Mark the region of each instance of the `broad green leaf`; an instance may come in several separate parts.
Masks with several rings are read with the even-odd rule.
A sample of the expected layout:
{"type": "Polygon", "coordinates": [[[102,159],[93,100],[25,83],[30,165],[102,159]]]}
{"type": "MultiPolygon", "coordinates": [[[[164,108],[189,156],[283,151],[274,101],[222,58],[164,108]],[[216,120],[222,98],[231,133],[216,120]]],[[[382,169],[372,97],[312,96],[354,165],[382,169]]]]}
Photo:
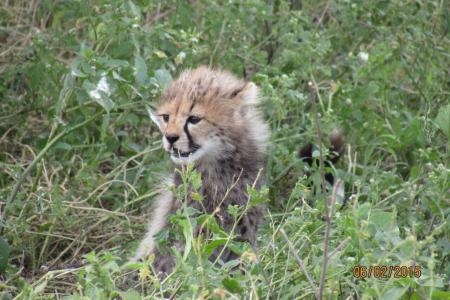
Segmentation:
{"type": "Polygon", "coordinates": [[[441,107],[438,114],[436,118],[436,122],[438,126],[439,129],[446,135],[449,140],[450,136],[450,103],[449,105],[441,107]]]}
{"type": "Polygon", "coordinates": [[[434,290],[432,293],[432,300],[435,300],[446,299],[446,300],[450,299],[450,291],[444,291],[434,290]]]}
{"type": "Polygon", "coordinates": [[[102,106],[108,114],[115,106],[115,103],[102,91],[100,91],[100,99],[93,99],[102,106]]]}
{"type": "Polygon", "coordinates": [[[82,63],[80,59],[74,59],[71,64],[70,67],[71,71],[71,75],[75,77],[79,77],[82,78],[87,76],[80,68],[82,63]]]}
{"type": "Polygon", "coordinates": [[[56,142],[55,149],[67,150],[66,151],[73,149],[72,148],[72,146],[70,144],[63,142],[58,142],[57,144],[56,142]]]}
{"type": "Polygon", "coordinates": [[[399,299],[404,295],[408,288],[409,287],[401,287],[391,286],[393,287],[389,287],[383,294],[381,298],[384,299],[390,299],[394,300],[399,299]]]}
{"type": "Polygon", "coordinates": [[[243,290],[244,289],[240,286],[239,281],[233,278],[231,278],[227,277],[229,278],[224,278],[222,281],[222,283],[227,290],[233,293],[235,293],[242,294],[243,290]]]}
{"type": "Polygon", "coordinates": [[[392,229],[395,224],[395,222],[396,218],[394,213],[390,212],[372,212],[370,216],[370,223],[374,224],[380,229],[388,231],[392,229]]]}
{"type": "Polygon", "coordinates": [[[220,246],[222,246],[226,244],[228,239],[226,238],[215,238],[203,248],[204,253],[208,256],[210,256],[213,252],[216,249],[220,246]]]}
{"type": "Polygon", "coordinates": [[[136,19],[138,19],[142,16],[140,7],[135,4],[134,3],[133,1],[129,0],[127,2],[129,9],[136,19]]]}
{"type": "Polygon", "coordinates": [[[186,260],[189,254],[192,247],[193,236],[193,232],[192,225],[189,220],[188,218],[178,218],[177,221],[178,225],[181,226],[184,238],[185,238],[185,242],[183,256],[183,260],[186,260]]]}
{"type": "Polygon", "coordinates": [[[158,84],[161,88],[164,88],[168,86],[172,81],[172,77],[170,73],[167,70],[163,69],[159,69],[155,71],[155,78],[158,84]]]}
{"type": "Polygon", "coordinates": [[[215,217],[210,215],[204,214],[200,216],[199,216],[197,220],[198,224],[199,224],[209,230],[216,235],[219,235],[223,237],[226,237],[227,235],[217,222],[215,217]]]}
{"type": "Polygon", "coordinates": [[[120,290],[119,295],[121,296],[122,300],[137,300],[142,299],[142,298],[138,292],[135,290],[131,289],[125,292],[121,292],[120,290]]]}
{"type": "Polygon", "coordinates": [[[135,71],[135,76],[136,82],[140,85],[145,85],[148,81],[147,67],[145,62],[143,58],[138,54],[135,54],[135,59],[134,63],[135,71]]]}

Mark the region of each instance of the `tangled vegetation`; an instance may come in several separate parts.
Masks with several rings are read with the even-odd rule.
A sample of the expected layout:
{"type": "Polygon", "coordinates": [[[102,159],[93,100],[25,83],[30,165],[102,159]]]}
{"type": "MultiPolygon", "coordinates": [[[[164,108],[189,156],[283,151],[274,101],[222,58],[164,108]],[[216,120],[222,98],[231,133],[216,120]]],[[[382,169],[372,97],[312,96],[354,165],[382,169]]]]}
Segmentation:
{"type": "MultiPolygon", "coordinates": [[[[449,183],[450,93],[450,15],[448,1],[348,1],[252,0],[246,1],[168,0],[17,1],[7,0],[0,3],[0,299],[152,299],[156,298],[247,299],[450,299],[450,187],[449,183]],[[170,162],[161,145],[159,133],[148,117],[146,106],[156,105],[161,89],[182,70],[203,64],[221,67],[258,84],[264,93],[263,109],[272,131],[267,164],[268,185],[261,191],[249,189],[251,200],[268,202],[267,218],[260,232],[257,253],[247,245],[231,241],[232,246],[241,251],[241,259],[219,267],[206,260],[215,241],[202,241],[185,234],[198,220],[179,215],[172,219],[172,229],[191,245],[191,250],[180,255],[175,273],[160,282],[146,263],[127,264],[144,231],[159,180],[170,172],[170,162]],[[298,158],[298,148],[310,141],[325,155],[328,134],[340,127],[346,137],[345,156],[332,170],[346,187],[346,202],[334,193],[317,188],[323,181],[320,163],[310,168],[298,158]],[[130,283],[130,270],[140,272],[136,284],[130,283]]],[[[198,173],[186,172],[186,184],[198,182],[198,173]]],[[[213,231],[217,239],[230,238],[217,227],[213,231]]]]}

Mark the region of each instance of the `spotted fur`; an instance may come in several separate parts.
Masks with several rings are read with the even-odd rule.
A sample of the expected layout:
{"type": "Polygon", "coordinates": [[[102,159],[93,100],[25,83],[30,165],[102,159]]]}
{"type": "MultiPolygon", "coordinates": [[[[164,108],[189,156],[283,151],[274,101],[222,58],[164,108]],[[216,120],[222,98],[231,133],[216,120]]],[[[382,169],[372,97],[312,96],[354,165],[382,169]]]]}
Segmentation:
{"type": "MultiPolygon", "coordinates": [[[[170,155],[177,168],[190,163],[201,173],[202,183],[200,191],[203,197],[203,203],[189,199],[187,205],[205,213],[214,214],[217,223],[230,233],[235,222],[227,209],[229,205],[238,205],[244,207],[248,202],[247,185],[253,185],[257,188],[264,184],[265,150],[270,131],[262,118],[258,106],[260,100],[257,86],[251,82],[245,82],[227,72],[203,67],[183,72],[162,94],[162,101],[156,111],[152,113],[152,118],[158,126],[163,136],[163,147],[170,155]]],[[[180,202],[167,188],[156,201],[153,215],[146,234],[134,258],[136,260],[142,260],[152,253],[156,255],[154,267],[160,274],[169,273],[172,269],[175,262],[171,255],[162,252],[155,243],[153,237],[168,225],[167,219],[169,215],[175,213],[180,206],[180,202]]],[[[263,216],[264,207],[260,205],[248,210],[238,223],[234,232],[240,240],[247,241],[256,246],[256,233],[263,216]]],[[[226,249],[218,249],[211,258],[227,261],[236,257],[234,253],[226,249]],[[216,257],[221,253],[222,257],[216,257]]],[[[174,172],[172,184],[178,185],[182,182],[178,172],[174,172]]],[[[181,250],[183,246],[177,241],[171,241],[172,245],[181,250]]]]}

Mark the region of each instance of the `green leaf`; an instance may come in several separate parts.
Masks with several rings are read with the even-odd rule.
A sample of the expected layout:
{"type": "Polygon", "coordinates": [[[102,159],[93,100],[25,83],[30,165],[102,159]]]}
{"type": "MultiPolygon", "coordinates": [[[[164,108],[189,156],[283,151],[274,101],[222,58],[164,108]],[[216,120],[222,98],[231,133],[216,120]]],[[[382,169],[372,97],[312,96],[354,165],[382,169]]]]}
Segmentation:
{"type": "Polygon", "coordinates": [[[433,300],[448,299],[446,300],[450,299],[450,291],[441,291],[435,290],[432,292],[431,299],[433,300]]]}
{"type": "Polygon", "coordinates": [[[197,191],[198,190],[200,189],[202,182],[201,178],[201,174],[200,172],[192,171],[190,174],[191,177],[190,178],[193,189],[197,191]]]}
{"type": "Polygon", "coordinates": [[[135,290],[131,289],[125,292],[123,292],[119,291],[119,295],[121,296],[122,300],[137,300],[142,299],[142,298],[138,292],[135,290]]]}
{"type": "Polygon", "coordinates": [[[183,256],[183,260],[186,260],[192,248],[193,232],[192,224],[190,222],[189,218],[185,218],[181,217],[183,218],[177,218],[176,221],[179,226],[181,226],[183,235],[185,239],[185,242],[183,256]]]}
{"type": "Polygon", "coordinates": [[[140,18],[142,14],[141,13],[141,9],[130,0],[127,1],[127,2],[129,10],[134,16],[136,19],[140,18]]]}
{"type": "Polygon", "coordinates": [[[389,231],[394,227],[396,218],[394,213],[390,212],[372,212],[370,216],[370,223],[374,224],[380,229],[387,231],[389,231]]]}
{"type": "Polygon", "coordinates": [[[102,106],[107,113],[109,113],[115,106],[115,104],[104,92],[100,91],[100,99],[95,99],[96,102],[102,106]]]}
{"type": "Polygon", "coordinates": [[[64,299],[67,300],[89,300],[92,299],[86,296],[76,295],[71,295],[69,296],[65,296],[64,299]]]}
{"type": "Polygon", "coordinates": [[[135,76],[136,82],[140,85],[145,85],[148,81],[147,67],[145,62],[143,58],[138,54],[136,54],[135,57],[134,65],[135,69],[135,76]]]}
{"type": "Polygon", "coordinates": [[[213,233],[217,235],[222,235],[220,236],[226,237],[227,235],[219,225],[217,222],[215,217],[211,215],[205,214],[203,214],[197,218],[197,222],[207,229],[211,231],[213,233]]]}
{"type": "Polygon", "coordinates": [[[71,71],[71,75],[75,77],[79,77],[82,78],[87,76],[80,68],[82,65],[82,60],[79,58],[73,60],[70,66],[71,71]]]}
{"type": "Polygon", "coordinates": [[[249,195],[249,199],[250,199],[249,203],[249,207],[253,207],[258,205],[259,204],[266,203],[269,201],[268,197],[269,189],[266,187],[264,187],[259,190],[256,189],[250,186],[247,186],[247,192],[249,195]]]}
{"type": "Polygon", "coordinates": [[[382,299],[391,299],[395,300],[396,299],[400,299],[404,294],[408,288],[409,287],[390,287],[389,289],[384,292],[381,298],[382,299]]]}
{"type": "Polygon", "coordinates": [[[210,256],[213,252],[216,249],[220,246],[221,246],[225,245],[228,239],[226,238],[215,238],[203,248],[204,253],[208,256],[210,256]]]}
{"type": "Polygon", "coordinates": [[[159,50],[154,50],[153,53],[159,58],[167,59],[168,58],[166,54],[163,51],[159,50]]]}
{"type": "Polygon", "coordinates": [[[450,138],[450,103],[449,105],[441,107],[438,114],[436,118],[436,122],[438,126],[439,129],[445,134],[447,138],[450,138]]]}
{"type": "Polygon", "coordinates": [[[59,149],[67,151],[72,149],[72,146],[70,144],[63,142],[58,142],[57,144],[56,142],[55,149],[59,149]]]}
{"type": "Polygon", "coordinates": [[[359,219],[360,218],[365,219],[371,210],[372,208],[370,203],[363,203],[363,204],[359,206],[356,212],[359,219]]]}
{"type": "Polygon", "coordinates": [[[1,237],[0,238],[0,274],[2,274],[5,270],[7,266],[8,261],[11,250],[11,249],[8,243],[1,237]]]}
{"type": "Polygon", "coordinates": [[[222,281],[222,283],[227,290],[233,293],[243,294],[243,289],[240,285],[238,281],[236,279],[228,278],[224,278],[222,281]]]}
{"type": "Polygon", "coordinates": [[[155,77],[156,81],[160,87],[164,89],[165,88],[172,82],[172,77],[170,73],[167,70],[163,69],[159,69],[155,71],[155,77]]]}

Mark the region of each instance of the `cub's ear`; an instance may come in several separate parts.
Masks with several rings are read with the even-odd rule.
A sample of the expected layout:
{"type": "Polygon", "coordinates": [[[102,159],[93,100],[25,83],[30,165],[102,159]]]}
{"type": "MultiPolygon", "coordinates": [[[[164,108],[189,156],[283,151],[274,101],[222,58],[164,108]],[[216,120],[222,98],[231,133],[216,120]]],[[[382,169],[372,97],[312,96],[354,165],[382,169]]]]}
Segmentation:
{"type": "Polygon", "coordinates": [[[243,88],[243,89],[238,92],[234,98],[240,100],[243,106],[244,105],[254,105],[259,103],[259,88],[252,82],[248,82],[243,88]]]}
{"type": "Polygon", "coordinates": [[[147,113],[148,113],[152,121],[158,126],[159,130],[161,130],[161,126],[162,126],[160,117],[157,115],[156,114],[153,109],[148,106],[146,106],[147,113]]]}

